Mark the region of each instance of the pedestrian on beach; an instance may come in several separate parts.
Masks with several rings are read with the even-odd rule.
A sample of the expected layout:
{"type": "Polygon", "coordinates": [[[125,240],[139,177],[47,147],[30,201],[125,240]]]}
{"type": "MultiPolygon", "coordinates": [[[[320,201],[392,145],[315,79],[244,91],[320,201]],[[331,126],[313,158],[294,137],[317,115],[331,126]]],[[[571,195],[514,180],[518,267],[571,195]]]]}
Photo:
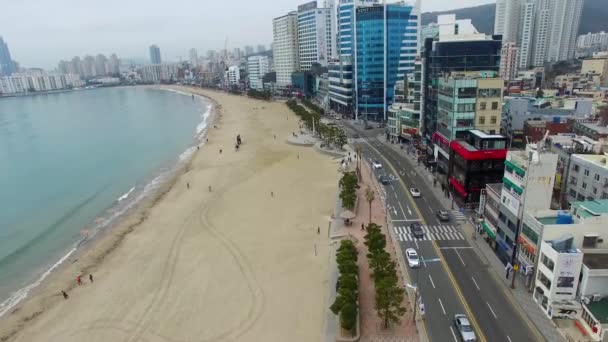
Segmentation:
{"type": "Polygon", "coordinates": [[[66,298],[66,301],[69,297],[68,294],[64,291],[62,290],[61,292],[65,300],[66,298]]]}
{"type": "Polygon", "coordinates": [[[206,143],[208,143],[209,139],[207,137],[206,139],[206,143]]]}
{"type": "Polygon", "coordinates": [[[219,151],[220,155],[222,153],[222,149],[220,149],[219,151]]]}
{"type": "Polygon", "coordinates": [[[318,227],[318,231],[317,231],[319,235],[320,233],[320,227],[318,227]]]}
{"type": "Polygon", "coordinates": [[[365,230],[364,225],[362,222],[361,227],[361,231],[364,231],[365,230]]]}
{"type": "Polygon", "coordinates": [[[197,150],[200,150],[200,146],[197,146],[197,150]]]}
{"type": "Polygon", "coordinates": [[[270,195],[271,193],[271,197],[274,197],[274,193],[271,191],[270,195]]]}
{"type": "Polygon", "coordinates": [[[276,134],[274,134],[274,138],[276,141],[276,134]]]}
{"type": "Polygon", "coordinates": [[[190,185],[188,181],[187,184],[187,189],[190,189],[190,185]]]}
{"type": "Polygon", "coordinates": [[[94,282],[93,275],[91,274],[89,274],[89,279],[92,284],[94,282]]]}
{"type": "Polygon", "coordinates": [[[78,275],[76,279],[78,285],[82,285],[82,280],[80,275],[78,275]]]}
{"type": "Polygon", "coordinates": [[[212,192],[212,187],[210,186],[208,186],[209,192],[212,192]]]}

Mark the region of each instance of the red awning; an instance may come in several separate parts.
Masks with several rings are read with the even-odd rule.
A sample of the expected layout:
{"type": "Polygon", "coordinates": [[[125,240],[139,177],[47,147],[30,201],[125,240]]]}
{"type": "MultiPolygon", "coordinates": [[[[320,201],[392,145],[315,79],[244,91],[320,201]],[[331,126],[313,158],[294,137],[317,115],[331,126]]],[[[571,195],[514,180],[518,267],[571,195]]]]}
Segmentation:
{"type": "Polygon", "coordinates": [[[446,144],[450,143],[449,142],[449,140],[442,135],[436,131],[434,132],[433,133],[433,141],[435,141],[435,142],[439,140],[446,144]]]}
{"type": "Polygon", "coordinates": [[[531,255],[535,255],[535,249],[523,236],[519,235],[518,236],[518,243],[524,245],[524,246],[526,249],[531,255]]]}
{"type": "Polygon", "coordinates": [[[477,160],[500,159],[506,159],[507,149],[486,150],[482,150],[470,151],[463,146],[457,141],[452,141],[450,144],[450,148],[457,154],[461,156],[466,160],[477,160]]]}
{"type": "Polygon", "coordinates": [[[468,196],[467,195],[467,192],[463,186],[453,177],[450,177],[450,184],[464,197],[468,196]]]}

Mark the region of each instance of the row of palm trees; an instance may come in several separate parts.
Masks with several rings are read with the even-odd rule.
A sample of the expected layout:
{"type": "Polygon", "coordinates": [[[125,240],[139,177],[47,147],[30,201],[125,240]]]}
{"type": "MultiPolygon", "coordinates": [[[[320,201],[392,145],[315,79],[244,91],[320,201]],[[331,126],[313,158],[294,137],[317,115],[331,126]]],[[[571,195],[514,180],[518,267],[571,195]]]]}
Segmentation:
{"type": "Polygon", "coordinates": [[[337,294],[334,302],[329,308],[334,314],[339,315],[340,325],[342,328],[352,333],[356,326],[358,310],[359,274],[357,259],[358,252],[354,244],[351,240],[342,240],[341,244],[336,253],[336,261],[338,265],[339,274],[337,286],[337,294]]]}

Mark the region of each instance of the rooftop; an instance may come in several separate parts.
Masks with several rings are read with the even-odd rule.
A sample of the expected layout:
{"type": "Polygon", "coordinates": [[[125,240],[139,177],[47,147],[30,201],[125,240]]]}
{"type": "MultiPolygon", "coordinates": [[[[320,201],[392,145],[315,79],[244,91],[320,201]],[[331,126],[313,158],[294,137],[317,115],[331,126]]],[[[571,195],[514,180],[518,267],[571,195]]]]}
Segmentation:
{"type": "Polygon", "coordinates": [[[593,216],[599,216],[603,214],[608,214],[608,199],[596,199],[598,200],[586,201],[577,201],[571,202],[571,206],[572,210],[577,209],[577,214],[581,217],[585,218],[593,216]]]}
{"type": "Polygon", "coordinates": [[[557,216],[552,216],[550,217],[536,217],[537,220],[544,225],[552,225],[557,224],[557,216]]]}
{"type": "Polygon", "coordinates": [[[484,133],[483,131],[475,129],[471,129],[473,130],[469,130],[469,132],[481,138],[504,138],[504,136],[497,134],[492,135],[484,133]]]}
{"type": "Polygon", "coordinates": [[[595,166],[596,166],[608,169],[608,156],[607,156],[603,154],[597,155],[599,154],[573,154],[574,159],[577,159],[585,161],[589,163],[595,164],[595,166]]]}
{"type": "Polygon", "coordinates": [[[601,324],[608,323],[608,299],[605,298],[601,300],[596,302],[591,302],[590,304],[586,305],[587,308],[593,315],[601,324]]]}
{"type": "Polygon", "coordinates": [[[596,123],[592,123],[580,122],[576,124],[579,124],[589,129],[597,132],[601,134],[608,134],[608,128],[607,126],[599,125],[596,123]]]}
{"type": "Polygon", "coordinates": [[[585,253],[583,257],[583,264],[584,264],[590,269],[608,269],[608,254],[600,253],[585,253]]]}

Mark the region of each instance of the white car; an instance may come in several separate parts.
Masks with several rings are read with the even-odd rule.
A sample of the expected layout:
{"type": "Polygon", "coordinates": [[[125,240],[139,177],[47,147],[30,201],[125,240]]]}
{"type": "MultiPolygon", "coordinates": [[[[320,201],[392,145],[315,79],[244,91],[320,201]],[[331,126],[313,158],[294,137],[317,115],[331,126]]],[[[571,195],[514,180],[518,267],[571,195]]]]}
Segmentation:
{"type": "Polygon", "coordinates": [[[418,190],[420,189],[414,188],[410,188],[410,192],[413,197],[420,197],[421,195],[420,191],[418,190]]]}
{"type": "Polygon", "coordinates": [[[382,164],[381,164],[377,161],[372,161],[372,167],[375,169],[380,169],[382,168],[382,164]]]}
{"type": "Polygon", "coordinates": [[[411,248],[407,248],[405,253],[407,258],[408,266],[411,268],[417,268],[420,266],[420,262],[419,257],[415,249],[411,248]]]}

